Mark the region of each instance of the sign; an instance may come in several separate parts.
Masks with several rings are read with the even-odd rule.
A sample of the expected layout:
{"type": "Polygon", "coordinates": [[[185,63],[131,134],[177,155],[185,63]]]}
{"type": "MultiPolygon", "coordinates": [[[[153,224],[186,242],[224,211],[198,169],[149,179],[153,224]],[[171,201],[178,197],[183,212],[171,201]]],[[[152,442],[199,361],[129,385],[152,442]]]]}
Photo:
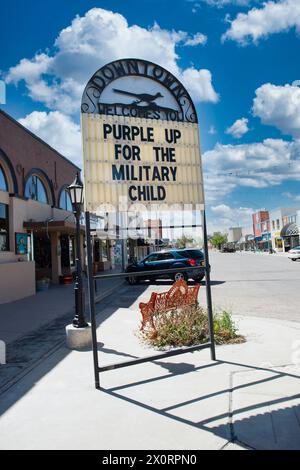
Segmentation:
{"type": "MultiPolygon", "coordinates": [[[[81,124],[84,156],[86,240],[88,273],[89,300],[94,364],[95,388],[100,389],[100,372],[165,358],[172,355],[210,348],[212,361],[216,359],[215,353],[209,261],[200,146],[196,111],[189,94],[176,77],[159,65],[139,59],[121,59],[106,65],[97,71],[87,84],[83,94],[81,106],[81,124]],[[91,227],[91,212],[105,219],[105,226],[103,230],[108,233],[110,212],[115,212],[117,222],[111,225],[116,228],[118,241],[115,247],[115,259],[127,263],[127,243],[122,241],[127,239],[133,220],[135,233],[140,231],[139,217],[132,216],[132,212],[142,213],[144,208],[151,211],[154,205],[157,212],[174,212],[176,204],[176,217],[179,212],[201,213],[202,221],[205,277],[209,332],[209,341],[203,344],[161,353],[156,355],[133,359],[100,367],[98,359],[95,303],[94,280],[103,276],[93,276],[93,261],[91,227]]],[[[124,273],[104,274],[105,278],[124,278],[124,273]]],[[[155,273],[172,275],[169,269],[161,269],[155,273]]],[[[141,273],[131,271],[130,276],[139,277],[141,273]]],[[[190,227],[195,228],[201,226],[193,223],[190,227]]],[[[193,267],[185,268],[179,270],[198,269],[193,267]]],[[[182,224],[180,228],[185,228],[189,224],[182,224]]]]}
{"type": "Polygon", "coordinates": [[[141,203],[146,207],[150,204],[204,204],[204,198],[199,135],[196,112],[192,100],[183,86],[172,74],[156,64],[136,59],[124,59],[108,64],[97,71],[88,83],[83,94],[81,109],[81,121],[83,144],[86,210],[95,213],[101,204],[119,205],[121,200],[127,199],[129,203],[141,203]]]}
{"type": "Polygon", "coordinates": [[[26,255],[28,252],[28,234],[26,233],[15,233],[15,253],[18,255],[26,255]]]}
{"type": "Polygon", "coordinates": [[[271,234],[268,232],[264,233],[262,235],[262,240],[266,241],[271,239],[271,234]]]}
{"type": "Polygon", "coordinates": [[[139,59],[121,59],[108,64],[97,71],[89,81],[83,93],[81,108],[81,113],[112,115],[128,117],[187,122],[197,123],[197,114],[193,103],[189,94],[176,77],[162,67],[147,61],[139,59]]]}

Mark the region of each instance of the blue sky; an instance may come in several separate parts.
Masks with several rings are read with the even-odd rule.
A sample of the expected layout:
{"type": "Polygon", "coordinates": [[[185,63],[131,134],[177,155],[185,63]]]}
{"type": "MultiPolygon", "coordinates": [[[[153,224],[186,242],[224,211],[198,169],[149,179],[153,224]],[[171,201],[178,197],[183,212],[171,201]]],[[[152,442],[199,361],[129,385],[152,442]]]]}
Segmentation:
{"type": "Polygon", "coordinates": [[[83,0],[40,2],[32,0],[2,2],[1,11],[2,21],[0,34],[2,43],[0,68],[7,85],[7,102],[2,108],[77,163],[80,159],[79,101],[84,84],[93,72],[107,61],[126,56],[138,56],[160,63],[179,76],[189,90],[197,105],[204,165],[206,195],[212,229],[235,225],[250,225],[251,209],[300,206],[299,172],[300,168],[300,88],[295,81],[300,79],[299,60],[300,0],[257,1],[253,0],[123,0],[97,1],[83,0]]]}

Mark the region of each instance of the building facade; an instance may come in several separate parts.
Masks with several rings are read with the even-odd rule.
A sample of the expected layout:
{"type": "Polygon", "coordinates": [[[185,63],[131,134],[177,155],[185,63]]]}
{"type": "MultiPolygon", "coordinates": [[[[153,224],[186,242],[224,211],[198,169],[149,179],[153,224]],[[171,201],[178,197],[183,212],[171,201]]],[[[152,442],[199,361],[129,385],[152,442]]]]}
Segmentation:
{"type": "MultiPolygon", "coordinates": [[[[52,283],[58,283],[62,275],[71,273],[75,260],[74,244],[75,224],[70,198],[66,190],[67,186],[72,182],[80,169],[0,109],[0,279],[0,303],[12,301],[34,294],[36,287],[36,281],[50,279],[52,283]]],[[[83,244],[83,228],[82,230],[82,248],[83,244]]]]}
{"type": "Polygon", "coordinates": [[[255,245],[256,249],[268,251],[271,247],[271,241],[270,222],[269,211],[265,210],[260,210],[253,214],[252,213],[253,232],[255,245]]]}
{"type": "Polygon", "coordinates": [[[230,227],[228,230],[228,235],[227,239],[228,243],[236,245],[240,240],[242,236],[242,228],[240,227],[230,227]]]}
{"type": "Polygon", "coordinates": [[[275,251],[280,252],[284,252],[289,250],[290,248],[299,244],[299,235],[298,222],[300,222],[297,211],[297,208],[278,208],[278,209],[270,211],[270,221],[271,231],[272,247],[275,251]]]}
{"type": "Polygon", "coordinates": [[[300,223],[300,210],[296,208],[291,208],[288,212],[284,214],[282,218],[283,226],[281,232],[281,237],[283,241],[283,248],[285,252],[299,245],[300,223]]]}
{"type": "Polygon", "coordinates": [[[250,251],[255,249],[254,236],[253,231],[253,227],[254,226],[250,225],[248,226],[242,227],[242,235],[239,242],[239,248],[242,250],[250,251]]]}

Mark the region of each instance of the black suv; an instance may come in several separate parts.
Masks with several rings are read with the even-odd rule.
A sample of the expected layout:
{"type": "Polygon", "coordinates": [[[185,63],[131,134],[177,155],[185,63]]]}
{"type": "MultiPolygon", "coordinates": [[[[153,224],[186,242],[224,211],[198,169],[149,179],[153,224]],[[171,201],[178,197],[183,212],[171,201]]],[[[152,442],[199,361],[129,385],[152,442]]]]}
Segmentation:
{"type": "Polygon", "coordinates": [[[146,276],[130,276],[126,279],[128,283],[132,285],[137,283],[140,280],[154,280],[160,278],[170,278],[176,281],[180,279],[189,280],[187,279],[191,278],[199,283],[205,276],[204,263],[204,255],[202,251],[198,249],[189,248],[185,249],[174,249],[157,252],[153,252],[141,260],[133,263],[127,266],[126,272],[144,272],[146,276]],[[176,272],[167,274],[147,275],[147,271],[151,271],[167,269],[171,269],[172,268],[179,268],[176,272]],[[190,271],[181,272],[180,268],[195,267],[199,266],[199,269],[195,269],[190,271]]]}

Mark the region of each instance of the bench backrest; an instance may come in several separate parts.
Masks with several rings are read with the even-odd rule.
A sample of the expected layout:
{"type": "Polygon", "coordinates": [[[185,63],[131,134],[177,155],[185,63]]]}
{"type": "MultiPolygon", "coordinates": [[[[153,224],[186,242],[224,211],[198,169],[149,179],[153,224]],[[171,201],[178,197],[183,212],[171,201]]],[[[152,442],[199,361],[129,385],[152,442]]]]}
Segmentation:
{"type": "Polygon", "coordinates": [[[152,295],[150,300],[152,300],[154,309],[157,312],[162,312],[170,310],[174,310],[179,307],[186,305],[191,305],[196,303],[200,286],[200,284],[197,284],[194,286],[189,287],[184,280],[176,281],[168,292],[160,293],[155,293],[155,296],[152,295]]]}

